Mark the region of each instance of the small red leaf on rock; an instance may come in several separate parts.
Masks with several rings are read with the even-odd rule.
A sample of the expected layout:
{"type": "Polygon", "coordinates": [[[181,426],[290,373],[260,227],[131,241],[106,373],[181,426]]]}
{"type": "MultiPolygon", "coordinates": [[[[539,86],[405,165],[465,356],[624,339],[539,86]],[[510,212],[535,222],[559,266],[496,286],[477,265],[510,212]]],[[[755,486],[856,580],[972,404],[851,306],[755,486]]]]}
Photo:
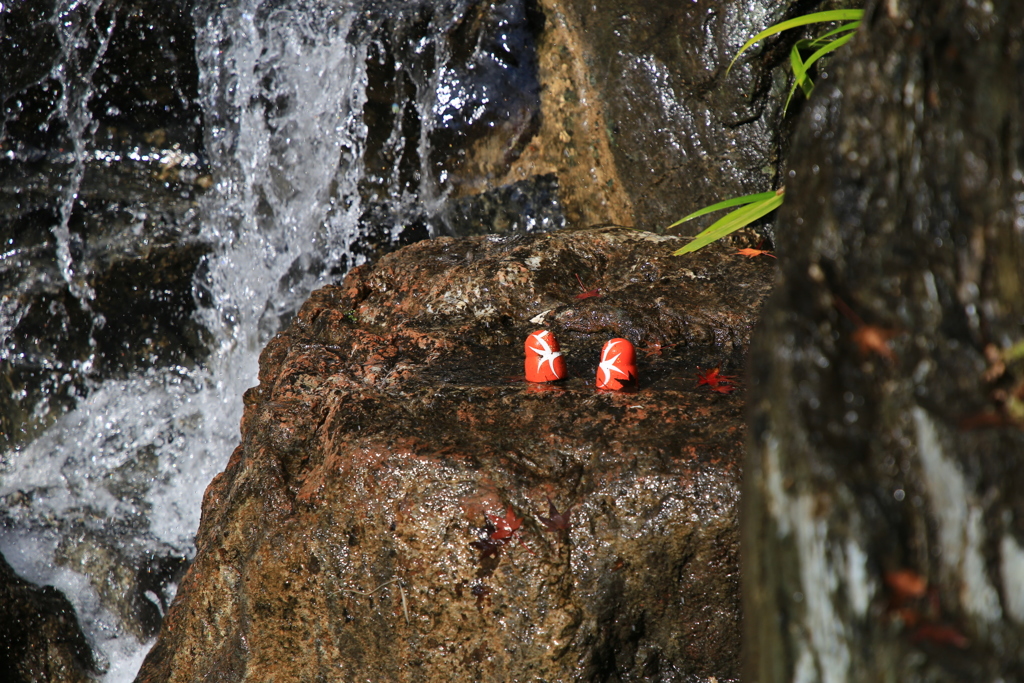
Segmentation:
{"type": "Polygon", "coordinates": [[[585,290],[580,294],[576,295],[575,299],[580,300],[587,299],[592,297],[596,297],[600,295],[600,288],[595,288],[591,290],[587,291],[581,279],[578,274],[575,274],[576,278],[580,285],[581,290],[585,290]]]}
{"type": "Polygon", "coordinates": [[[512,508],[508,506],[505,518],[491,515],[487,515],[495,526],[495,531],[489,535],[491,540],[502,540],[510,537],[519,530],[522,523],[522,518],[517,518],[512,508]]]}
{"type": "Polygon", "coordinates": [[[698,382],[697,386],[707,385],[713,390],[719,393],[729,393],[735,389],[735,386],[730,386],[735,378],[735,376],[729,376],[720,374],[720,366],[706,372],[698,372],[697,377],[698,382]]]}
{"type": "Polygon", "coordinates": [[[773,254],[766,250],[751,248],[739,249],[734,255],[741,255],[749,258],[753,258],[760,255],[770,256],[768,257],[776,258],[773,254]]]}
{"type": "Polygon", "coordinates": [[[927,580],[915,571],[908,569],[902,569],[886,572],[883,580],[892,592],[894,600],[900,603],[908,599],[923,597],[927,590],[927,580]]]}
{"type": "Polygon", "coordinates": [[[549,499],[549,517],[546,517],[538,515],[538,518],[547,531],[553,532],[556,531],[568,531],[570,528],[570,517],[573,506],[569,506],[564,513],[559,513],[553,502],[549,499]]]}

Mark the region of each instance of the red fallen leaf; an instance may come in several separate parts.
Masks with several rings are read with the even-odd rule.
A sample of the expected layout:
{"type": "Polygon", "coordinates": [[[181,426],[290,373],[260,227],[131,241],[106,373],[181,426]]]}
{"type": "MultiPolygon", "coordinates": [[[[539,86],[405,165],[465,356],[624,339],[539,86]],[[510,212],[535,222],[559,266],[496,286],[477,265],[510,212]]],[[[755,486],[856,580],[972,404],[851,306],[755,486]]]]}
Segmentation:
{"type": "MultiPolygon", "coordinates": [[[[584,291],[580,294],[576,295],[576,300],[582,300],[593,297],[596,297],[600,295],[600,288],[595,288],[588,291],[584,291]]],[[[581,291],[586,289],[583,283],[578,274],[574,274],[580,285],[581,291]]]]}
{"type": "Polygon", "coordinates": [[[891,362],[895,362],[895,354],[889,344],[889,340],[898,333],[873,325],[862,325],[852,333],[851,338],[858,347],[861,354],[865,356],[873,352],[885,358],[891,362]]]}
{"type": "Polygon", "coordinates": [[[922,598],[927,592],[927,580],[915,571],[908,569],[900,569],[884,573],[884,582],[892,592],[894,601],[901,603],[908,599],[922,598]]]}
{"type": "Polygon", "coordinates": [[[490,534],[490,539],[497,541],[509,538],[519,530],[523,520],[516,517],[512,507],[508,507],[505,518],[489,515],[486,516],[495,524],[495,531],[490,534]]]}
{"type": "Polygon", "coordinates": [[[925,623],[916,628],[910,635],[911,642],[918,643],[924,641],[932,644],[945,646],[950,645],[962,649],[968,647],[969,641],[962,633],[952,627],[939,624],[925,623]]]}
{"type": "Polygon", "coordinates": [[[720,375],[720,366],[706,372],[698,372],[697,376],[698,382],[697,386],[706,385],[720,393],[728,393],[735,387],[732,387],[725,391],[722,391],[722,385],[730,385],[735,378],[735,376],[720,375]]]}
{"type": "Polygon", "coordinates": [[[659,356],[663,355],[664,350],[677,346],[677,343],[670,343],[650,342],[640,350],[648,357],[655,356],[659,356]]]}
{"type": "Polygon", "coordinates": [[[753,258],[760,255],[768,256],[774,258],[778,258],[766,250],[751,248],[744,248],[739,250],[733,255],[741,255],[749,258],[753,258]]]}
{"type": "Polygon", "coordinates": [[[733,392],[736,388],[736,386],[727,384],[723,384],[721,385],[712,387],[712,390],[718,393],[727,394],[733,392]]]}
{"type": "Polygon", "coordinates": [[[837,309],[856,326],[856,330],[851,334],[851,338],[858,347],[861,354],[865,356],[873,352],[885,358],[891,362],[895,362],[895,355],[889,344],[889,340],[897,335],[897,332],[873,325],[867,325],[859,315],[855,312],[839,297],[834,297],[833,302],[837,309]]]}
{"type": "Polygon", "coordinates": [[[568,531],[570,528],[570,517],[573,506],[569,506],[564,513],[559,513],[549,497],[549,513],[550,517],[546,517],[538,515],[538,518],[547,531],[551,532],[558,531],[568,531]]]}

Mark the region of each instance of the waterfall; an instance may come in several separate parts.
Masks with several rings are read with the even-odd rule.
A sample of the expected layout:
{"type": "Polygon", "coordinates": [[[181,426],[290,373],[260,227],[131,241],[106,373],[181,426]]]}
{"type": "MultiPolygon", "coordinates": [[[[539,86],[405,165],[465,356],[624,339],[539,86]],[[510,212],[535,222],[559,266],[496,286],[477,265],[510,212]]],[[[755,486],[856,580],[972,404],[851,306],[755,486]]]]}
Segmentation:
{"type": "MultiPolygon", "coordinates": [[[[156,30],[136,13],[104,0],[55,0],[49,12],[25,13],[13,40],[51,40],[58,49],[46,72],[35,73],[34,45],[21,45],[26,77],[5,91],[7,112],[0,121],[0,167],[27,175],[22,185],[3,185],[14,216],[2,229],[32,233],[10,238],[0,254],[2,369],[25,386],[10,391],[0,458],[0,551],[18,574],[37,584],[54,586],[72,600],[105,682],[131,681],[152,642],[185,565],[193,557],[204,489],[238,443],[243,391],[256,384],[258,354],[270,337],[284,327],[310,292],[384,249],[453,229],[447,207],[462,146],[492,130],[527,130],[539,96],[525,3],[286,0],[183,0],[160,11],[179,12],[195,35],[196,95],[186,96],[178,75],[172,74],[172,125],[159,118],[170,104],[146,100],[143,112],[121,112],[109,94],[131,80],[138,56],[121,39],[126,33],[156,30]],[[194,340],[199,350],[164,349],[146,333],[123,340],[118,335],[150,324],[102,289],[104,264],[165,247],[166,232],[196,256],[190,290],[168,318],[187,328],[169,337],[194,340]],[[203,143],[167,142],[165,127],[187,128],[193,99],[202,113],[203,143]],[[124,120],[159,129],[141,134],[124,120]],[[25,332],[26,321],[43,322],[25,332]]],[[[549,206],[515,207],[523,229],[547,229],[558,224],[549,206]]],[[[14,10],[0,1],[0,29],[14,10]]],[[[127,280],[132,291],[158,285],[127,280]]],[[[473,215],[465,198],[458,211],[473,215]]]]}
{"type": "MultiPolygon", "coordinates": [[[[471,1],[421,2],[280,0],[198,1],[192,9],[205,156],[175,147],[161,148],[158,133],[151,144],[119,143],[99,124],[94,104],[105,91],[132,74],[115,74],[98,84],[113,36],[127,17],[100,0],[57,0],[47,21],[60,49],[50,71],[29,87],[50,106],[36,146],[0,126],[0,149],[9,168],[43,159],[53,167],[48,242],[29,249],[11,240],[0,260],[0,276],[14,284],[0,307],[1,359],[11,367],[31,361],[44,378],[37,402],[21,411],[44,426],[0,455],[0,550],[18,574],[36,583],[57,586],[74,604],[106,682],[131,680],[148,649],[186,563],[193,557],[203,491],[238,443],[243,391],[256,383],[258,353],[315,287],[334,280],[382,248],[443,231],[452,156],[460,141],[528,112],[537,95],[529,57],[511,61],[507,52],[529,32],[521,1],[492,7],[496,50],[478,39],[470,53],[454,60],[448,36],[475,6],[471,1]],[[193,275],[194,314],[205,351],[196,362],[147,362],[104,374],[97,339],[109,321],[99,312],[77,221],[89,172],[122,167],[142,182],[169,174],[196,184],[207,171],[213,182],[194,207],[178,198],[181,221],[197,227],[189,238],[206,250],[193,275]],[[19,347],[12,336],[25,317],[30,295],[41,289],[70,293],[54,314],[69,329],[77,315],[86,317],[86,354],[69,360],[19,347]],[[26,268],[44,251],[57,261],[52,270],[26,268]],[[64,403],[54,408],[58,388],[64,403]]],[[[148,209],[128,206],[129,223],[114,252],[146,238],[148,209]]],[[[12,398],[30,404],[33,395],[24,390],[12,398]]],[[[528,216],[530,226],[552,227],[528,216]]]]}

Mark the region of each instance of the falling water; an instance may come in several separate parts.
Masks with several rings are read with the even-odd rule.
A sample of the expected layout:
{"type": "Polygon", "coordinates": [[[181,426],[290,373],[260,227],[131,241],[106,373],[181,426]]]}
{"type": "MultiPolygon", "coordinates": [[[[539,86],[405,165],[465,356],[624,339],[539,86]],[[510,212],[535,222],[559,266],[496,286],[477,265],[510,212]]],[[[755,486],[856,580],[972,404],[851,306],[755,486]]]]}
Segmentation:
{"type": "MultiPolygon", "coordinates": [[[[205,128],[205,161],[214,183],[182,220],[196,223],[194,239],[207,247],[194,275],[195,314],[206,349],[199,362],[152,363],[104,377],[93,371],[94,351],[70,363],[46,361],[54,386],[71,383],[69,406],[36,435],[0,454],[0,551],[20,575],[36,583],[55,585],[72,600],[107,681],[130,680],[141,663],[186,562],[192,558],[203,490],[238,443],[242,393],[256,382],[258,352],[315,287],[334,280],[380,248],[443,230],[450,160],[436,148],[525,111],[535,94],[522,75],[478,43],[474,57],[452,64],[446,37],[473,6],[469,0],[444,3],[328,2],[293,0],[222,2],[208,1],[193,8],[201,106],[205,128]],[[488,68],[516,92],[501,98],[486,76],[488,68]]],[[[158,148],[105,149],[89,102],[97,95],[96,78],[120,15],[103,9],[103,0],[59,0],[49,20],[59,38],[60,54],[47,78],[58,93],[45,126],[64,131],[49,153],[62,173],[54,184],[52,239],[59,277],[88,319],[90,349],[105,320],[92,309],[95,296],[73,225],[84,179],[92,165],[141,164],[147,175],[173,166],[196,179],[205,171],[199,155],[158,148]]],[[[4,360],[15,362],[28,356],[7,339],[24,315],[17,298],[51,282],[41,275],[18,279],[18,296],[5,296],[0,315],[4,360]]],[[[523,29],[522,4],[512,3],[498,18],[504,50],[523,29]]],[[[20,164],[34,152],[7,147],[7,161],[20,164]]],[[[50,395],[34,407],[34,417],[55,412],[50,395]]],[[[12,268],[24,250],[11,248],[4,257],[12,268]]]]}

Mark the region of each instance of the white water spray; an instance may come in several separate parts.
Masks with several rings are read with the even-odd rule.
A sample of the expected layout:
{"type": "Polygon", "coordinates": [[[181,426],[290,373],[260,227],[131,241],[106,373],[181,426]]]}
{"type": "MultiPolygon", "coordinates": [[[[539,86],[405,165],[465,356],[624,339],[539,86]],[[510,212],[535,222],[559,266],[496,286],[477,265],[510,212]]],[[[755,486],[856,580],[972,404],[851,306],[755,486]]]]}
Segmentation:
{"type": "MultiPolygon", "coordinates": [[[[444,174],[431,156],[432,134],[440,126],[452,141],[460,107],[468,109],[464,125],[494,125],[481,120],[486,105],[501,101],[492,88],[468,82],[473,65],[451,66],[446,35],[465,18],[470,1],[426,2],[274,0],[198,1],[193,13],[206,153],[215,183],[200,201],[199,240],[210,247],[195,276],[196,313],[207,335],[208,356],[199,366],[156,366],[116,378],[89,381],[73,407],[32,441],[0,456],[0,498],[9,504],[0,517],[0,550],[18,574],[36,583],[56,586],[72,601],[108,683],[132,680],[152,642],[138,641],[139,628],[126,625],[142,609],[162,615],[176,588],[173,584],[147,585],[136,576],[119,585],[103,578],[126,567],[129,574],[150,563],[193,558],[203,492],[238,443],[243,391],[256,384],[258,353],[316,287],[333,280],[360,261],[361,226],[371,208],[382,211],[376,239],[397,239],[409,217],[433,216],[445,199],[444,174]],[[370,103],[370,68],[391,69],[380,89],[394,89],[370,103]],[[365,111],[390,96],[376,122],[376,147],[371,151],[365,111]],[[137,594],[126,618],[122,593],[130,589],[137,594]]],[[[51,20],[63,48],[50,77],[62,89],[50,119],[66,128],[67,150],[53,153],[57,166],[70,169],[58,192],[54,237],[60,276],[87,313],[94,298],[85,267],[76,254],[73,216],[89,163],[152,163],[153,171],[166,170],[165,154],[99,150],[88,103],[97,95],[93,81],[117,26],[117,13],[101,0],[60,0],[51,20]]],[[[508,66],[477,45],[479,64],[490,64],[492,79],[507,80],[508,66]]],[[[0,308],[0,331],[6,336],[24,314],[4,301],[0,308]]],[[[105,324],[96,314],[91,322],[94,332],[105,324]]],[[[503,40],[510,18],[499,20],[503,40]]]]}
{"type": "MultiPolygon", "coordinates": [[[[103,600],[103,589],[86,578],[97,547],[132,558],[170,554],[191,559],[194,533],[198,526],[202,492],[238,443],[242,392],[256,383],[257,357],[264,344],[316,285],[347,267],[360,209],[357,188],[365,129],[361,117],[365,93],[365,49],[347,43],[351,8],[317,12],[280,3],[273,11],[254,0],[223,9],[197,10],[197,54],[201,72],[200,92],[208,128],[208,150],[216,184],[203,201],[201,239],[212,247],[196,283],[202,304],[199,315],[212,341],[208,361],[202,368],[159,367],[126,379],[104,379],[36,440],[5,455],[0,477],[0,496],[24,503],[7,511],[8,526],[0,530],[0,549],[17,573],[35,582],[57,586],[72,600],[108,683],[131,680],[152,642],[138,642],[103,600]]],[[[64,89],[54,116],[64,120],[74,147],[69,181],[62,188],[59,224],[53,227],[61,274],[87,311],[92,295],[72,255],[69,220],[78,196],[93,125],[88,113],[93,76],[109,41],[115,19],[101,26],[97,19],[98,0],[86,5],[68,0],[59,6],[53,18],[65,49],[53,73],[64,89]]],[[[169,585],[164,595],[144,594],[161,612],[175,589],[169,585]]]]}

